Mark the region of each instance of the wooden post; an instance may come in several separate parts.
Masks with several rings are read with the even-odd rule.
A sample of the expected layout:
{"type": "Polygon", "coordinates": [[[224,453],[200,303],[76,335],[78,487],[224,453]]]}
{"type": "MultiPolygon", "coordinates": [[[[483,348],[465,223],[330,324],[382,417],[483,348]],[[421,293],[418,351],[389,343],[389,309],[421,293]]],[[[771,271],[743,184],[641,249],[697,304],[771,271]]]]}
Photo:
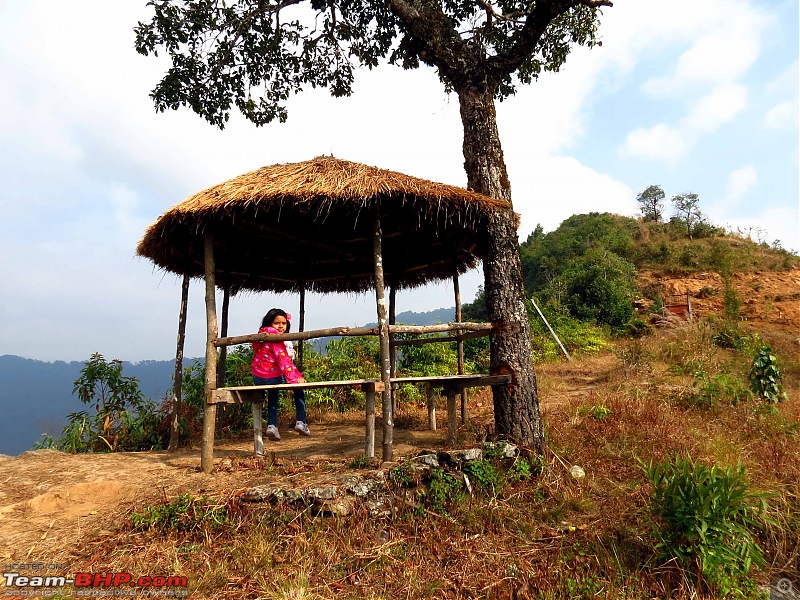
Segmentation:
{"type": "Polygon", "coordinates": [[[369,458],[374,458],[375,454],[375,383],[369,385],[365,387],[366,401],[365,450],[365,456],[369,458]]]}
{"type": "Polygon", "coordinates": [[[252,402],[252,411],[254,430],[254,454],[257,456],[263,456],[264,452],[263,437],[262,426],[263,428],[262,413],[263,402],[252,402]]]}
{"type": "MultiPolygon", "coordinates": [[[[299,309],[300,313],[299,318],[299,332],[304,332],[305,310],[305,283],[300,281],[300,304],[299,309]]],[[[298,355],[298,369],[303,373],[304,361],[304,343],[301,339],[299,342],[298,355]]]]}
{"type": "MultiPolygon", "coordinates": [[[[396,377],[396,358],[397,352],[393,334],[390,334],[389,339],[390,365],[390,377],[396,377]]],[[[395,287],[391,287],[389,297],[389,325],[396,325],[396,291],[395,287]]],[[[394,415],[397,410],[396,391],[397,385],[393,383],[391,387],[392,407],[392,411],[394,415]]]]}
{"type": "Polygon", "coordinates": [[[455,444],[457,440],[458,426],[458,420],[456,410],[456,396],[458,392],[452,389],[447,389],[446,391],[448,418],[448,438],[451,445],[455,444]]]}
{"type": "MultiPolygon", "coordinates": [[[[220,337],[227,337],[228,331],[228,320],[230,293],[230,284],[226,282],[223,289],[223,298],[221,318],[220,337]]],[[[225,387],[226,383],[226,372],[227,346],[222,346],[219,350],[219,358],[217,372],[217,388],[225,387]]]]}
{"type": "Polygon", "coordinates": [[[383,383],[382,398],[383,433],[382,460],[385,462],[393,460],[393,423],[390,372],[389,334],[382,254],[382,231],[379,217],[376,213],[374,225],[374,252],[375,286],[381,357],[381,378],[383,383]]]}
{"type": "Polygon", "coordinates": [[[171,415],[170,437],[168,448],[168,452],[173,452],[177,449],[179,441],[179,412],[182,394],[182,363],[185,340],[185,335],[187,315],[188,297],[190,278],[186,273],[183,278],[176,353],[174,377],[173,400],[171,415]]]}
{"type": "MultiPolygon", "coordinates": [[[[455,319],[458,323],[462,322],[462,308],[458,275],[456,272],[453,277],[455,301],[455,319]]],[[[464,343],[462,337],[462,332],[460,329],[456,331],[457,338],[458,374],[463,375],[465,371],[464,343]]],[[[468,394],[466,388],[461,390],[461,420],[462,424],[466,424],[468,420],[467,402],[468,394]]]]}
{"type": "Polygon", "coordinates": [[[425,387],[428,413],[429,429],[435,431],[437,428],[436,418],[435,397],[434,389],[432,383],[427,383],[425,387]]]}
{"type": "Polygon", "coordinates": [[[205,263],[205,294],[207,325],[207,342],[205,368],[205,398],[201,458],[201,467],[203,472],[210,473],[213,469],[213,457],[216,417],[216,404],[209,404],[212,392],[216,387],[216,366],[217,354],[214,342],[218,333],[215,291],[215,272],[213,240],[210,234],[206,234],[204,251],[205,263]]]}

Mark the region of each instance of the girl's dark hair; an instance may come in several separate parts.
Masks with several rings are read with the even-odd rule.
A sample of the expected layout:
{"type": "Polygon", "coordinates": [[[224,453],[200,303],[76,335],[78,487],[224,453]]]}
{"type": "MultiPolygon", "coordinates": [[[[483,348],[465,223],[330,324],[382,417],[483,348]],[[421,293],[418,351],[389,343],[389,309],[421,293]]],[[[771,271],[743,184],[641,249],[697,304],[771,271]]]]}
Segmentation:
{"type": "Polygon", "coordinates": [[[291,323],[285,311],[281,309],[277,308],[271,308],[267,313],[262,320],[261,328],[267,327],[271,327],[274,321],[277,316],[282,316],[287,319],[286,333],[290,332],[291,323]]]}

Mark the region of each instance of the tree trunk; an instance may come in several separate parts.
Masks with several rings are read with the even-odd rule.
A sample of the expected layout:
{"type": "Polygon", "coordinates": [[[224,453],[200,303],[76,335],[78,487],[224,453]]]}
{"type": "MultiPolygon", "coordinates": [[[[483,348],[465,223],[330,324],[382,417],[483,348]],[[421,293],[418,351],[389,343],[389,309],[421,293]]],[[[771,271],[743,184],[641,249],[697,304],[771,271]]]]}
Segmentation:
{"type": "MultiPolygon", "coordinates": [[[[496,433],[509,436],[522,445],[533,448],[540,452],[544,451],[544,436],[539,410],[536,378],[532,360],[531,334],[525,303],[522,268],[514,212],[510,211],[492,218],[489,224],[489,244],[483,263],[485,281],[484,290],[489,320],[497,329],[490,339],[491,374],[511,374],[514,380],[507,386],[492,386],[496,433]]],[[[469,188],[477,192],[511,202],[510,187],[497,128],[493,91],[466,86],[457,90],[464,133],[463,151],[469,188]]]]}

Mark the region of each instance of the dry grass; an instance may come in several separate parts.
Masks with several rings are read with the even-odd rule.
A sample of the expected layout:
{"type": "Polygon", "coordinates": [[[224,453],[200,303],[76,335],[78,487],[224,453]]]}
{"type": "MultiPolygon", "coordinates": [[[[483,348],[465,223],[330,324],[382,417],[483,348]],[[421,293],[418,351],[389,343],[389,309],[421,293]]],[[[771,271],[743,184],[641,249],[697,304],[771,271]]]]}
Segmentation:
{"type": "MultiPolygon", "coordinates": [[[[703,327],[660,333],[611,354],[575,362],[543,365],[537,370],[549,449],[542,473],[531,480],[503,486],[497,493],[476,493],[449,504],[446,515],[414,508],[416,501],[399,501],[391,518],[373,518],[362,505],[350,516],[338,518],[316,516],[310,511],[282,505],[243,506],[233,494],[221,497],[236,518],[227,528],[189,533],[126,530],[90,541],[72,563],[75,570],[181,573],[189,577],[193,598],[321,599],[456,598],[703,598],[684,573],[655,563],[648,519],[649,488],[636,460],[661,461],[676,453],[688,453],[697,461],[726,466],[742,463],[753,486],[773,494],[768,515],[775,521],[758,533],[768,559],[768,570],[754,574],[762,584],[785,576],[800,584],[800,448],[795,425],[800,419],[800,387],[797,351],[791,338],[768,340],[784,363],[784,384],[790,399],[771,414],[754,401],[734,405],[723,400],[711,408],[692,405],[691,366],[701,364],[710,372],[745,372],[748,356],[712,347],[703,327]],[[567,469],[580,464],[587,477],[573,480],[567,469]]],[[[485,393],[471,395],[472,422],[464,431],[463,446],[482,440],[490,428],[491,399],[485,393]]],[[[424,413],[415,407],[404,407],[405,425],[424,426],[424,413]]],[[[398,498],[407,498],[406,490],[397,490],[398,498]]]]}

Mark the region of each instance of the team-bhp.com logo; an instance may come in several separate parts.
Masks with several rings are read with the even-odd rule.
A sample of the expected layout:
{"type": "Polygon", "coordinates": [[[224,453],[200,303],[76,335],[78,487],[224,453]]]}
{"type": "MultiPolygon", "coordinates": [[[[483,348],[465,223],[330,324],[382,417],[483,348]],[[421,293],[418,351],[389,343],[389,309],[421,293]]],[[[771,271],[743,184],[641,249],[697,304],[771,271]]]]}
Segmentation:
{"type": "Polygon", "coordinates": [[[174,588],[186,588],[189,580],[183,576],[143,576],[135,578],[129,573],[125,572],[99,573],[77,572],[74,577],[58,576],[22,575],[18,572],[3,572],[4,582],[7,590],[12,588],[28,590],[37,589],[62,588],[66,586],[73,586],[77,588],[118,588],[125,587],[155,589],[162,590],[162,595],[179,595],[177,594],[164,594],[164,591],[169,590],[178,591],[174,588]]]}

